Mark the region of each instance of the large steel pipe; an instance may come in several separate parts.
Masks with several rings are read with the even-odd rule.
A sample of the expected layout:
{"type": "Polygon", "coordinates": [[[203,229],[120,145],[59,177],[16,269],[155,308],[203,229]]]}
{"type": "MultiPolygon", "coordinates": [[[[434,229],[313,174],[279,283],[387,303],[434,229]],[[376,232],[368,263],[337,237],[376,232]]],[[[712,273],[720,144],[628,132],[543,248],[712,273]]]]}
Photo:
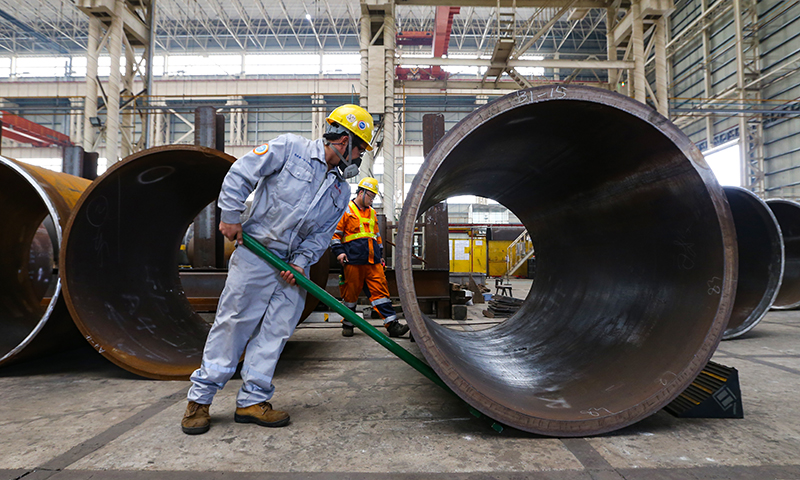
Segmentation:
{"type": "Polygon", "coordinates": [[[90,184],[88,180],[0,157],[0,245],[0,349],[0,365],[62,349],[81,345],[82,341],[70,318],[62,296],[61,285],[57,271],[58,251],[64,227],[71,211],[81,193],[90,184]]]}
{"type": "Polygon", "coordinates": [[[399,223],[398,280],[404,312],[423,355],[440,376],[463,399],[492,418],[518,429],[547,435],[574,436],[603,433],[629,425],[657,411],[684,390],[706,364],[716,348],[730,316],[735,291],[737,254],[734,228],[725,195],[695,145],[670,122],[645,105],[602,89],[558,86],[527,89],[507,95],[474,111],[449,131],[432,150],[414,180],[399,223]],[[448,197],[471,194],[491,198],[505,205],[522,220],[531,235],[538,257],[534,283],[519,312],[502,323],[481,331],[468,332],[447,328],[422,314],[415,300],[411,261],[414,221],[423,211],[448,197]]]}
{"type": "Polygon", "coordinates": [[[800,204],[794,201],[782,199],[767,199],[766,203],[775,216],[780,227],[784,246],[785,261],[781,286],[772,307],[776,309],[792,309],[800,307],[800,204]]]}
{"type": "MultiPolygon", "coordinates": [[[[180,283],[178,260],[180,245],[188,226],[202,209],[217,197],[222,181],[234,158],[216,150],[198,146],[175,145],[155,148],[137,153],[114,165],[91,185],[80,198],[67,225],[60,264],[63,273],[65,297],[75,323],[95,349],[120,367],[146,377],[158,379],[185,379],[199,366],[205,341],[210,324],[193,310],[180,283]]],[[[327,262],[322,275],[312,268],[312,278],[323,285],[327,280],[327,262]]]]}
{"type": "Polygon", "coordinates": [[[749,331],[756,326],[767,312],[777,297],[784,268],[784,249],[780,228],[774,214],[763,200],[748,190],[739,187],[725,186],[724,190],[731,210],[737,235],[739,268],[735,300],[730,320],[723,334],[723,340],[735,338],[749,331]]]}

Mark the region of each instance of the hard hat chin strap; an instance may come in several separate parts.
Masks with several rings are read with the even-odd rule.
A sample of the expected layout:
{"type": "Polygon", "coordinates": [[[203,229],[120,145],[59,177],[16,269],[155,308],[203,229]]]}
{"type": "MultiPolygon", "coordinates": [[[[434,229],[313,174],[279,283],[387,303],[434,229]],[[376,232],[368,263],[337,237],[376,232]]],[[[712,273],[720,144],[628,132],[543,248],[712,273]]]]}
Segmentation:
{"type": "MultiPolygon", "coordinates": [[[[331,148],[339,158],[340,162],[337,166],[340,171],[343,178],[348,179],[358,175],[360,166],[360,158],[358,163],[349,161],[345,158],[351,156],[353,148],[352,136],[348,134],[347,136],[348,140],[348,146],[346,154],[343,156],[338,149],[331,147],[331,148]]],[[[325,146],[331,146],[331,142],[326,139],[322,139],[325,146]]]]}

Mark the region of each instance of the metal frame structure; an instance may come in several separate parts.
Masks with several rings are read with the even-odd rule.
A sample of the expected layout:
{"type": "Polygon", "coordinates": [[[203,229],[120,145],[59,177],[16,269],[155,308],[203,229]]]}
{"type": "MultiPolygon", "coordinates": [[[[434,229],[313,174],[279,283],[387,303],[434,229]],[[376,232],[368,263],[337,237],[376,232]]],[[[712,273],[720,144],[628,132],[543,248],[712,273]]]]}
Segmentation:
{"type": "Polygon", "coordinates": [[[101,136],[105,141],[107,166],[112,164],[136,151],[145,147],[147,143],[146,133],[135,139],[134,116],[140,113],[143,132],[148,132],[146,114],[137,111],[137,106],[141,101],[140,96],[147,94],[152,87],[152,78],[150,74],[153,58],[153,36],[150,22],[155,18],[153,0],[78,0],[76,6],[88,16],[87,61],[86,86],[84,103],[83,146],[86,151],[96,151],[101,136]],[[105,88],[98,74],[98,62],[101,52],[104,48],[109,52],[111,69],[105,88]],[[145,89],[137,93],[134,89],[134,79],[137,74],[144,79],[145,89]],[[99,116],[98,92],[102,98],[106,112],[104,126],[99,116]],[[124,48],[125,73],[122,77],[119,67],[124,48]],[[137,49],[141,54],[137,62],[137,49]]]}
{"type": "MultiPolygon", "coordinates": [[[[382,153],[384,162],[382,206],[383,212],[391,222],[399,216],[395,206],[402,203],[402,198],[398,199],[395,193],[398,189],[396,183],[395,144],[396,140],[395,125],[395,58],[396,24],[394,0],[361,0],[360,52],[362,65],[360,80],[360,104],[369,112],[380,119],[378,129],[381,135],[372,142],[382,153]]],[[[372,165],[372,160],[376,150],[364,160],[365,164],[361,176],[366,175],[372,165]]],[[[399,190],[402,194],[403,189],[401,173],[401,182],[399,190]]]]}
{"type": "MultiPolygon", "coordinates": [[[[156,20],[156,47],[159,51],[212,53],[222,51],[313,51],[319,49],[330,51],[355,51],[360,46],[360,4],[355,0],[301,0],[297,2],[282,0],[199,0],[195,2],[176,0],[158,0],[159,15],[156,20]]],[[[81,54],[88,46],[88,20],[73,0],[34,0],[23,2],[0,0],[0,52],[19,54],[81,54]]],[[[521,1],[517,2],[518,30],[523,43],[538,34],[535,50],[552,49],[565,53],[583,51],[602,52],[605,43],[602,32],[605,5],[612,3],[602,0],[582,0],[569,2],[584,6],[564,20],[560,18],[542,33],[542,28],[559,12],[558,1],[521,1]]],[[[496,15],[496,0],[451,2],[469,5],[453,21],[451,51],[459,53],[490,52],[493,47],[493,22],[496,15]]],[[[447,2],[419,2],[397,1],[396,14],[398,31],[434,31],[436,6],[447,2]]]]}
{"type": "Polygon", "coordinates": [[[800,64],[796,25],[800,17],[800,1],[693,0],[683,3],[673,17],[672,38],[668,45],[668,54],[674,69],[671,86],[675,98],[672,119],[706,151],[736,139],[739,145],[742,186],[763,197],[776,195],[798,197],[795,188],[799,184],[793,173],[795,165],[800,164],[799,144],[786,130],[775,135],[767,132],[768,127],[779,123],[797,125],[796,106],[798,77],[797,68],[800,64]],[[783,146],[770,152],[770,144],[783,146]],[[770,163],[771,158],[783,158],[780,162],[770,163]]]}
{"type": "MultiPolygon", "coordinates": [[[[590,83],[626,93],[668,115],[704,150],[740,136],[744,185],[763,196],[800,196],[800,141],[795,137],[799,91],[796,71],[800,61],[798,41],[790,32],[800,16],[799,0],[677,0],[673,13],[672,0],[358,0],[234,0],[225,3],[220,0],[158,0],[158,16],[148,23],[147,3],[122,0],[130,24],[154,25],[150,55],[287,52],[330,53],[360,51],[362,62],[361,89],[353,95],[391,129],[381,128],[379,144],[389,167],[385,172],[396,207],[402,203],[403,164],[401,152],[394,161],[394,145],[406,145],[419,135],[413,106],[415,92],[448,91],[444,102],[454,121],[464,114],[447,105],[454,89],[475,90],[475,104],[511,90],[545,82],[590,83]],[[392,23],[398,39],[431,36],[419,43],[398,42],[396,50],[383,45],[387,21],[392,23]],[[389,81],[390,67],[401,65],[432,78],[389,81]],[[442,29],[441,11],[450,11],[448,45],[433,44],[434,33],[442,29]],[[442,73],[452,64],[482,67],[482,76],[442,73]],[[532,66],[545,68],[545,77],[518,74],[522,68],[532,66]],[[500,50],[502,28],[511,33],[514,44],[500,50]],[[444,58],[419,58],[441,51],[448,53],[444,58]]],[[[84,56],[91,42],[95,52],[112,47],[111,35],[98,35],[89,16],[80,11],[116,4],[115,0],[0,0],[0,56],[11,58],[12,70],[16,56],[45,55],[71,58],[84,56]]],[[[181,140],[165,127],[191,122],[186,110],[167,96],[155,97],[144,45],[133,45],[123,17],[122,50],[135,53],[127,72],[141,71],[141,80],[129,75],[106,79],[94,97],[103,97],[98,109],[121,107],[122,155],[145,146],[181,140]],[[125,114],[126,101],[138,94],[136,116],[125,114]],[[125,92],[114,102],[114,91],[125,92]]],[[[236,88],[228,95],[225,86],[216,101],[229,118],[229,144],[243,146],[270,133],[250,124],[264,108],[284,109],[280,102],[270,107],[236,88]]],[[[70,120],[44,123],[70,124],[69,135],[90,150],[97,145],[91,91],[86,102],[73,96],[68,108],[58,102],[49,111],[69,115],[70,120]]],[[[322,131],[325,112],[344,91],[316,86],[308,89],[312,134],[322,131]]],[[[0,80],[0,99],[9,110],[19,114],[46,113],[43,102],[33,106],[17,96],[0,80]]],[[[99,82],[90,80],[84,88],[91,90],[99,82]]],[[[111,19],[104,28],[113,31],[111,19]]]]}

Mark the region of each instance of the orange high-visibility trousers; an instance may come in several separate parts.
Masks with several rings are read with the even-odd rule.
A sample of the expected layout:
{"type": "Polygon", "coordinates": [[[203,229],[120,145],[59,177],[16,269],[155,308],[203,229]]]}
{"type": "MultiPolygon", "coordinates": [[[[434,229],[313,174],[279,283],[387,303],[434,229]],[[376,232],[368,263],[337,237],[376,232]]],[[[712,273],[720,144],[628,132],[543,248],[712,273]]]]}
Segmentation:
{"type": "Polygon", "coordinates": [[[365,286],[372,306],[380,315],[385,324],[398,320],[389,298],[389,292],[383,265],[379,264],[372,264],[358,265],[344,264],[344,284],[340,285],[340,291],[344,304],[353,310],[358,302],[359,295],[365,286]]]}

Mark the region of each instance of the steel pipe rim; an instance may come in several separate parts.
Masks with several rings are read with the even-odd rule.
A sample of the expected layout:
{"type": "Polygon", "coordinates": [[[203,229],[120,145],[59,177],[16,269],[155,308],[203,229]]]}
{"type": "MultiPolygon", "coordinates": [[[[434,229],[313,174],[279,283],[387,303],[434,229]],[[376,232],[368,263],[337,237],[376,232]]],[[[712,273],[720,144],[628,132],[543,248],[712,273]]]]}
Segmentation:
{"type": "Polygon", "coordinates": [[[784,266],[784,247],[780,227],[774,213],[762,199],[747,189],[733,186],[725,186],[724,190],[730,205],[737,234],[739,265],[737,292],[730,321],[723,335],[723,340],[736,338],[750,331],[761,321],[777,298],[782,281],[784,266]]]}
{"type": "MultiPolygon", "coordinates": [[[[23,219],[37,225],[42,221],[39,217],[51,219],[49,233],[54,265],[57,265],[59,252],[58,248],[62,239],[62,229],[78,195],[90,182],[81,178],[22,163],[0,155],[0,168],[14,176],[10,181],[19,180],[35,194],[29,200],[40,205],[32,205],[34,210],[40,210],[32,215],[38,218],[23,219]]],[[[31,317],[40,316],[35,324],[14,347],[0,352],[0,366],[26,356],[30,356],[54,350],[60,346],[72,346],[78,335],[69,317],[62,295],[62,287],[60,275],[54,274],[52,280],[55,282],[50,299],[41,315],[28,308],[26,313],[31,317]],[[37,352],[30,353],[30,349],[38,344],[37,352]]],[[[6,232],[17,235],[16,225],[6,224],[6,232]]],[[[4,182],[4,189],[16,188],[4,182]]],[[[13,206],[4,205],[4,210],[13,209],[13,206]]],[[[3,335],[4,340],[11,335],[6,331],[3,335]]],[[[11,322],[2,321],[4,327],[11,322]]],[[[8,285],[3,290],[10,289],[8,285]]]]}
{"type": "MultiPolygon", "coordinates": [[[[736,251],[735,232],[725,195],[697,149],[680,130],[650,108],[619,95],[592,87],[550,87],[525,89],[478,108],[447,133],[432,150],[416,176],[399,221],[399,253],[398,284],[406,318],[423,355],[451,389],[478,410],[499,421],[519,429],[547,435],[576,436],[603,433],[629,425],[657,411],[684,390],[706,364],[716,348],[732,310],[736,281],[736,251]],[[596,175],[620,174],[619,182],[606,179],[610,201],[629,192],[638,193],[639,182],[658,181],[661,191],[670,193],[668,179],[675,177],[674,192],[670,199],[687,212],[688,220],[713,220],[707,228],[700,221],[684,240],[675,231],[665,248],[687,267],[690,254],[711,253],[711,258],[691,258],[698,263],[690,298],[702,300],[703,321],[695,324],[691,342],[668,342],[678,354],[640,366],[653,372],[665,365],[677,365],[677,369],[663,368],[662,374],[640,379],[644,397],[632,403],[616,400],[619,408],[587,401],[576,407],[567,397],[558,398],[558,392],[581,387],[565,381],[563,389],[537,390],[538,377],[519,375],[503,385],[503,369],[526,374],[537,370],[518,359],[534,353],[513,335],[525,335],[536,327],[543,335],[548,327],[559,327],[558,323],[547,323],[544,289],[559,293],[559,285],[544,277],[558,269],[547,265],[548,251],[557,241],[537,238],[537,279],[520,312],[498,326],[478,332],[453,333],[422,315],[415,300],[410,255],[414,221],[425,209],[451,196],[469,194],[493,198],[507,205],[533,233],[546,222],[532,225],[535,209],[550,191],[545,176],[537,185],[539,197],[529,201],[512,198],[535,171],[555,173],[574,164],[587,170],[575,183],[585,183],[594,189],[587,198],[601,198],[596,175]],[[580,140],[562,130],[565,125],[593,126],[592,137],[604,146],[596,151],[578,145],[580,140]],[[603,163],[600,168],[576,155],[607,160],[605,148],[624,154],[623,145],[629,150],[626,158],[603,163]],[[657,168],[661,157],[638,160],[632,152],[645,152],[656,149],[670,168],[657,168]],[[621,169],[628,164],[654,168],[637,171],[637,176],[625,176],[621,169]],[[545,320],[530,327],[519,320],[535,312],[545,320]],[[634,150],[625,144],[626,137],[632,144],[640,133],[647,136],[634,150]],[[537,142],[536,155],[529,154],[532,140],[537,142]],[[525,405],[513,403],[517,396],[525,398],[525,405]],[[502,155],[507,164],[494,160],[492,155],[502,155]],[[539,311],[531,306],[532,297],[538,301],[539,311]],[[688,202],[696,197],[700,204],[688,202]],[[540,394],[525,396],[526,391],[540,394]]],[[[623,392],[630,385],[604,384],[595,397],[614,398],[606,392],[623,392]]],[[[551,218],[572,213],[570,204],[551,204],[551,218]]],[[[653,212],[667,217],[674,225],[683,225],[677,214],[653,208],[653,212]]],[[[654,221],[642,203],[641,221],[654,221]]],[[[543,368],[542,375],[564,376],[566,369],[555,375],[543,368]]],[[[551,310],[579,307],[562,303],[551,310]]],[[[578,185],[569,190],[580,200],[578,185]]],[[[658,332],[667,328],[663,323],[652,326],[658,332]]],[[[657,308],[665,309],[679,306],[659,303],[657,308]]],[[[573,354],[568,360],[589,362],[573,354]]],[[[587,383],[594,385],[598,380],[588,376],[587,383]]],[[[661,256],[658,262],[674,261],[661,256]]],[[[542,341],[535,348],[548,348],[542,341]]],[[[660,201],[644,195],[643,200],[660,201]]],[[[589,350],[582,356],[593,357],[589,350]]],[[[617,223],[628,221],[614,217],[617,223]]],[[[585,205],[595,209],[603,206],[585,205]]]]}
{"type": "Polygon", "coordinates": [[[784,257],[784,265],[780,287],[771,308],[778,310],[788,310],[800,307],[800,264],[800,244],[796,239],[800,233],[800,203],[786,199],[766,199],[766,204],[774,215],[778,223],[783,243],[784,257]]]}
{"type": "MultiPolygon", "coordinates": [[[[200,356],[208,326],[193,310],[186,299],[182,302],[174,296],[179,285],[177,261],[180,240],[169,238],[174,247],[158,249],[164,259],[175,255],[174,269],[155,261],[155,274],[150,273],[149,259],[139,262],[146,271],[137,271],[135,266],[125,263],[130,252],[123,252],[119,245],[133,237],[147,232],[133,215],[142,215],[142,205],[129,205],[130,199],[148,200],[143,188],[162,188],[166,179],[177,183],[176,187],[192,197],[181,204],[181,226],[172,219],[161,224],[162,228],[174,228],[181,237],[194,216],[215,197],[208,186],[218,179],[216,191],[234,158],[212,149],[182,145],[158,147],[136,153],[114,164],[85,191],[76,205],[65,229],[60,262],[65,300],[75,323],[93,348],[116,365],[138,375],[158,379],[185,379],[191,373],[195,358],[200,356]],[[160,317],[156,317],[155,324],[147,319],[159,313],[151,308],[156,294],[166,299],[170,292],[169,303],[156,309],[164,308],[182,322],[175,327],[169,320],[164,327],[170,331],[170,339],[159,338],[137,331],[134,322],[139,321],[139,304],[144,304],[150,314],[142,317],[142,326],[147,332],[158,330],[160,317]],[[189,192],[186,172],[191,169],[203,176],[194,190],[189,192]],[[128,276],[138,286],[126,293],[120,280],[114,279],[120,275],[128,276]],[[143,280],[153,283],[154,296],[142,292],[139,283],[143,280]],[[137,228],[129,229],[122,235],[122,227],[126,223],[135,222],[137,228]],[[128,315],[122,306],[129,299],[128,315]],[[119,212],[127,208],[127,218],[119,212]],[[112,259],[111,243],[116,244],[112,259]],[[111,271],[116,264],[119,272],[111,271]],[[147,353],[156,348],[155,354],[147,353]]],[[[156,208],[149,204],[147,214],[155,214],[156,208]]]]}

